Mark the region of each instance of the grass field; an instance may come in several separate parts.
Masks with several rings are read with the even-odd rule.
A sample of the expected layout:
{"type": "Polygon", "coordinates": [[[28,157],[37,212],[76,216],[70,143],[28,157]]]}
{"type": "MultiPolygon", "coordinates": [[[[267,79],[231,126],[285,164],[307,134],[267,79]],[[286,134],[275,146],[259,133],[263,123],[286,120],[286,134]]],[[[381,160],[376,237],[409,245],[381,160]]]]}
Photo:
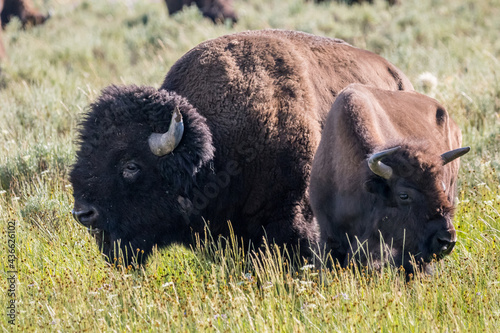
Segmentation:
{"type": "Polygon", "coordinates": [[[38,7],[54,9],[53,16],[45,25],[24,30],[16,19],[8,25],[3,35],[10,61],[0,64],[0,208],[2,277],[0,298],[2,331],[72,331],[233,332],[498,332],[500,323],[500,0],[402,0],[400,6],[390,7],[383,1],[351,7],[334,1],[317,4],[303,0],[234,0],[240,19],[236,26],[214,25],[193,7],[169,18],[163,0],[37,0],[38,7]],[[307,265],[294,272],[283,260],[288,255],[271,248],[252,259],[243,250],[223,247],[216,242],[191,250],[176,246],[155,252],[145,267],[135,270],[110,268],[105,263],[91,237],[71,217],[73,198],[68,176],[75,154],[75,129],[88,104],[109,84],[130,84],[159,86],[171,65],[183,54],[203,40],[238,31],[264,28],[284,28],[344,39],[352,44],[381,54],[404,71],[418,90],[438,99],[462,128],[464,145],[471,145],[472,151],[462,159],[455,226],[458,232],[458,242],[453,253],[437,265],[433,276],[417,276],[409,284],[397,270],[387,268],[373,274],[354,269],[326,272],[322,280],[314,269],[307,265]],[[437,78],[437,84],[431,87],[420,76],[427,71],[437,78]],[[15,239],[16,262],[9,259],[10,239],[15,239]],[[14,305],[15,319],[7,316],[14,305]]]}

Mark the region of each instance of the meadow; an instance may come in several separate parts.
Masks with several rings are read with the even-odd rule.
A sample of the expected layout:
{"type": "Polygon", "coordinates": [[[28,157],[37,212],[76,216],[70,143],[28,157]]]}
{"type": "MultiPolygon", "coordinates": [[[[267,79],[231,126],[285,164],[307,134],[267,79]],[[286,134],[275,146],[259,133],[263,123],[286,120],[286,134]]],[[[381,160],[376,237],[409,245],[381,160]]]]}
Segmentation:
{"type": "Polygon", "coordinates": [[[0,221],[1,231],[0,326],[2,331],[35,332],[54,331],[69,332],[367,332],[498,332],[500,322],[500,0],[402,0],[399,6],[390,7],[382,0],[369,4],[349,6],[339,1],[328,1],[318,4],[303,0],[235,0],[240,19],[236,25],[214,25],[193,6],[170,18],[161,0],[36,0],[37,6],[43,10],[53,9],[53,16],[45,25],[23,30],[18,20],[13,20],[6,28],[4,35],[9,61],[0,64],[0,221]],[[135,270],[107,266],[90,234],[71,217],[73,199],[68,174],[74,161],[77,123],[100,90],[110,84],[129,84],[159,86],[171,65],[188,50],[204,40],[239,31],[266,28],[284,28],[344,39],[354,45],[380,54],[405,72],[418,90],[439,100],[462,129],[464,144],[473,148],[461,161],[455,224],[459,239],[452,254],[436,264],[434,275],[416,275],[409,283],[400,271],[389,267],[372,273],[357,269],[325,271],[321,279],[316,270],[305,262],[300,269],[292,269],[285,259],[290,255],[271,246],[254,257],[242,249],[222,245],[216,239],[190,249],[177,246],[155,251],[145,266],[135,270]],[[435,83],[422,79],[422,73],[430,73],[437,79],[435,83]],[[8,256],[13,245],[17,260],[8,256]],[[15,318],[9,315],[14,303],[15,318]]]}

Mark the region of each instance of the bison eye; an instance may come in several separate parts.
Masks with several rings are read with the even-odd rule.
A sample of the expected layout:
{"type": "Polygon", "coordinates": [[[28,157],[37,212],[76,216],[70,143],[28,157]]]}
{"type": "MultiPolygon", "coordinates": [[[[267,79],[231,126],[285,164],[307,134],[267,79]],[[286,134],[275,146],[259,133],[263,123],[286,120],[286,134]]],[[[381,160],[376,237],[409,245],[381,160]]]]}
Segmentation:
{"type": "Polygon", "coordinates": [[[136,163],[130,162],[126,164],[125,165],[122,172],[123,177],[128,181],[134,181],[140,172],[140,168],[136,163]]]}
{"type": "Polygon", "coordinates": [[[406,193],[399,193],[399,197],[401,200],[405,200],[404,201],[409,199],[409,195],[406,193]]]}

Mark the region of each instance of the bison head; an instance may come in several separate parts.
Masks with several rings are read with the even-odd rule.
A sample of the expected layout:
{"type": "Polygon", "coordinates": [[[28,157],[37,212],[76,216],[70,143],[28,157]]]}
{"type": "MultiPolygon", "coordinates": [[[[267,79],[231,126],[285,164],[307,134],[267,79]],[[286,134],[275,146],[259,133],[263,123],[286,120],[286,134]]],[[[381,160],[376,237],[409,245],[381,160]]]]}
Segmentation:
{"type": "Polygon", "coordinates": [[[449,193],[456,176],[447,176],[443,166],[468,152],[470,148],[462,148],[447,152],[440,156],[433,154],[423,146],[405,145],[402,146],[379,150],[368,159],[367,175],[365,179],[365,188],[370,194],[372,208],[369,214],[371,229],[363,231],[369,247],[368,251],[375,265],[384,260],[391,260],[398,267],[402,265],[409,274],[414,271],[413,260],[424,270],[428,270],[428,263],[434,259],[438,260],[451,252],[457,239],[455,230],[452,222],[454,210],[453,201],[454,193],[449,193]]]}
{"type": "Polygon", "coordinates": [[[73,213],[75,219],[88,228],[95,238],[102,251],[111,261],[123,255],[127,266],[138,252],[144,259],[155,245],[164,246],[173,242],[186,243],[190,241],[192,230],[197,231],[204,226],[187,218],[182,204],[190,194],[204,165],[213,158],[214,151],[211,134],[204,118],[184,99],[174,93],[147,87],[120,87],[112,86],[105,89],[97,101],[90,106],[90,110],[80,125],[79,147],[77,153],[77,158],[70,175],[70,179],[73,186],[75,202],[73,213]]]}

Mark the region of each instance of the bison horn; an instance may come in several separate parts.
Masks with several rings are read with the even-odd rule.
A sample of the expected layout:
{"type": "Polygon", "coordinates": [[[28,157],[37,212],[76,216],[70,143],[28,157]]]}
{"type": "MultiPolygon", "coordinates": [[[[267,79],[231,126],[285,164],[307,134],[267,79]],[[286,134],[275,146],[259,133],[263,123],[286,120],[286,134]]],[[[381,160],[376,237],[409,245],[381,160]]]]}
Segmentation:
{"type": "Polygon", "coordinates": [[[173,151],[177,147],[183,136],[184,128],[182,116],[178,108],[175,108],[172,117],[170,124],[169,129],[166,133],[152,133],[148,140],[149,146],[153,154],[161,157],[173,151]]]}
{"type": "Polygon", "coordinates": [[[462,147],[464,148],[460,148],[452,150],[442,154],[441,157],[441,158],[443,161],[443,165],[445,165],[450,162],[462,156],[470,151],[470,147],[462,147]]]}
{"type": "Polygon", "coordinates": [[[396,151],[401,148],[400,146],[381,151],[372,155],[368,161],[368,165],[371,171],[375,174],[385,179],[390,179],[392,175],[393,171],[391,167],[381,162],[382,159],[387,156],[394,153],[396,151]]]}

